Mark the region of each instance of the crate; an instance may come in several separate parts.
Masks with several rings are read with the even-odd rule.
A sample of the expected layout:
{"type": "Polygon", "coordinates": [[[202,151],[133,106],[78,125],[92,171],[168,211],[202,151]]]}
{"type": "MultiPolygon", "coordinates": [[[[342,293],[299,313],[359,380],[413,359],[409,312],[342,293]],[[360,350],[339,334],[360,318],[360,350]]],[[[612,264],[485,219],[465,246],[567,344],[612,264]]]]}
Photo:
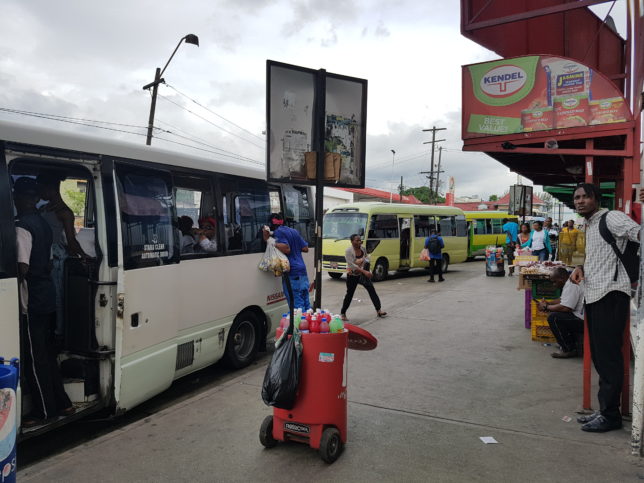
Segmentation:
{"type": "Polygon", "coordinates": [[[532,297],[535,299],[548,298],[552,299],[559,298],[561,294],[561,289],[557,288],[553,283],[548,280],[533,280],[532,287],[532,297]]]}
{"type": "MultiPolygon", "coordinates": [[[[534,298],[531,302],[531,315],[533,320],[537,319],[541,319],[546,320],[548,315],[548,313],[546,312],[542,312],[538,310],[538,303],[542,300],[534,300],[534,298]]],[[[547,304],[551,304],[554,302],[551,300],[546,299],[547,304]]]]}
{"type": "Polygon", "coordinates": [[[518,281],[518,290],[531,290],[532,286],[532,281],[529,279],[523,274],[519,274],[518,281]]]}
{"type": "Polygon", "coordinates": [[[533,320],[531,326],[531,330],[532,340],[534,341],[550,343],[556,343],[556,339],[553,334],[547,322],[542,322],[533,320]]]}

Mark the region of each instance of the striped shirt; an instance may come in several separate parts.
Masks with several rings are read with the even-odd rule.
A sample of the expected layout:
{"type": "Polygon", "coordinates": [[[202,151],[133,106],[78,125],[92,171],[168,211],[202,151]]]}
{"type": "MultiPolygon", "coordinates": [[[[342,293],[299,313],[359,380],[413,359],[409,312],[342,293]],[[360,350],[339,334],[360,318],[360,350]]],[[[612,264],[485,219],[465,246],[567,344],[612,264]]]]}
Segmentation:
{"type": "Polygon", "coordinates": [[[606,219],[607,227],[615,238],[618,249],[623,253],[628,239],[637,243],[640,226],[624,213],[620,211],[609,211],[605,209],[600,209],[587,220],[584,273],[585,283],[585,302],[589,304],[599,300],[612,291],[621,291],[631,296],[631,282],[622,264],[617,257],[612,248],[602,237],[599,231],[599,225],[600,219],[604,213],[608,212],[606,219]],[[618,266],[618,274],[617,281],[614,280],[616,266],[618,266]]]}

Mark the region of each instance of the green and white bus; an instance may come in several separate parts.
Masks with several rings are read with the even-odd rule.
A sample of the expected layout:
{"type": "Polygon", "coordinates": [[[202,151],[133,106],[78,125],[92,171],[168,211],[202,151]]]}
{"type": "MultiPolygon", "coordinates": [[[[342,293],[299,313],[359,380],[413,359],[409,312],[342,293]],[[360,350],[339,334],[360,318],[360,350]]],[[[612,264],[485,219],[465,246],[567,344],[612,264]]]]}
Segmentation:
{"type": "MultiPolygon", "coordinates": [[[[21,341],[12,183],[19,177],[53,172],[64,180],[62,186],[75,192],[78,238],[86,253],[96,256],[86,264],[75,258],[66,259],[64,287],[64,341],[60,357],[65,386],[77,413],[22,432],[22,437],[40,433],[104,407],[116,413],[126,411],[168,388],[174,380],[224,358],[235,369],[251,364],[258,351],[265,350],[267,337],[272,336],[286,305],[280,279],[256,268],[264,249],[261,231],[271,212],[284,212],[286,222],[312,243],[314,210],[308,187],[267,184],[264,170],[148,147],[0,122],[0,357],[20,357],[21,341]],[[189,214],[195,223],[203,216],[216,219],[217,252],[181,254],[176,219],[189,214]]],[[[22,388],[22,414],[29,412],[28,388],[22,388]]],[[[304,255],[312,279],[313,271],[313,251],[304,255]]]]}
{"type": "Polygon", "coordinates": [[[443,252],[443,271],[446,272],[450,263],[460,263],[466,261],[468,254],[468,237],[466,220],[463,211],[454,207],[373,202],[359,202],[335,206],[326,213],[323,224],[323,261],[322,268],[333,278],[340,278],[346,271],[345,251],[350,244],[349,238],[351,234],[358,234],[363,237],[366,250],[370,254],[372,274],[374,282],[384,280],[390,271],[404,271],[416,268],[427,268],[428,262],[419,260],[420,253],[424,246],[425,239],[434,228],[441,232],[445,245],[443,252]]]}

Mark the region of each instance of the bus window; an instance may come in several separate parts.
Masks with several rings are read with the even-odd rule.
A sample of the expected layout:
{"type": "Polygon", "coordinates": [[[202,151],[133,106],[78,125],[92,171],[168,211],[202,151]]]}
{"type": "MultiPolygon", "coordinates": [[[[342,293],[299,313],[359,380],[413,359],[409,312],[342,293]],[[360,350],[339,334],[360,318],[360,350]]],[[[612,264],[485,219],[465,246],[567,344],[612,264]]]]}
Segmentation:
{"type": "MultiPolygon", "coordinates": [[[[184,217],[189,217],[192,222],[192,229],[199,229],[199,221],[204,218],[212,218],[216,221],[218,218],[212,189],[209,179],[200,177],[180,175],[174,174],[175,189],[174,192],[177,218],[184,217]]],[[[216,254],[220,250],[221,244],[218,238],[218,227],[215,225],[215,238],[211,239],[216,243],[211,245],[208,241],[206,247],[202,248],[196,245],[199,241],[199,234],[193,234],[195,241],[194,245],[190,246],[190,239],[186,238],[186,245],[184,246],[182,237],[182,257],[192,258],[196,257],[211,256],[216,254]]]]}
{"type": "Polygon", "coordinates": [[[474,220],[474,234],[477,235],[482,235],[486,234],[486,227],[485,220],[477,219],[479,220],[474,220]]]}
{"type": "Polygon", "coordinates": [[[271,211],[270,198],[265,186],[260,183],[256,184],[247,182],[240,185],[239,192],[233,195],[232,201],[233,205],[233,221],[236,230],[238,230],[237,236],[241,236],[242,250],[245,253],[258,253],[263,251],[263,240],[261,231],[263,226],[267,224],[271,211]]]}
{"type": "Polygon", "coordinates": [[[270,205],[270,209],[271,213],[281,213],[282,211],[280,199],[280,194],[279,190],[275,188],[276,189],[270,189],[269,191],[270,205]]]}
{"type": "Polygon", "coordinates": [[[492,219],[491,222],[492,234],[502,234],[503,232],[502,228],[503,222],[502,224],[502,219],[492,219]]]}
{"type": "Polygon", "coordinates": [[[455,236],[456,234],[455,217],[452,215],[448,216],[440,216],[440,225],[439,231],[443,237],[448,236],[455,236]]]}
{"type": "Polygon", "coordinates": [[[116,168],[119,204],[121,215],[123,243],[123,261],[125,269],[134,269],[171,263],[176,261],[178,253],[178,236],[175,232],[173,224],[174,208],[171,183],[169,174],[153,170],[134,168],[121,165],[116,168]]]}
{"type": "Polygon", "coordinates": [[[398,220],[396,215],[382,214],[377,215],[372,215],[370,225],[369,234],[369,238],[381,239],[394,238],[398,238],[399,236],[398,220]]]}
{"type": "Polygon", "coordinates": [[[285,199],[285,208],[284,213],[285,223],[290,227],[296,229],[305,240],[310,244],[313,242],[314,234],[314,219],[313,206],[309,199],[308,189],[304,188],[294,187],[287,185],[283,187],[285,199]]]}
{"type": "Polygon", "coordinates": [[[436,224],[435,218],[433,216],[417,215],[415,217],[414,215],[415,235],[417,237],[426,237],[430,235],[431,229],[435,228],[436,224]]]}
{"type": "Polygon", "coordinates": [[[175,192],[175,196],[177,217],[186,216],[190,217],[193,221],[193,226],[197,227],[200,216],[200,210],[202,193],[199,191],[191,189],[177,188],[175,192]]]}
{"type": "Polygon", "coordinates": [[[456,229],[456,236],[468,236],[467,229],[467,223],[466,219],[464,215],[458,215],[455,217],[456,229]]]}

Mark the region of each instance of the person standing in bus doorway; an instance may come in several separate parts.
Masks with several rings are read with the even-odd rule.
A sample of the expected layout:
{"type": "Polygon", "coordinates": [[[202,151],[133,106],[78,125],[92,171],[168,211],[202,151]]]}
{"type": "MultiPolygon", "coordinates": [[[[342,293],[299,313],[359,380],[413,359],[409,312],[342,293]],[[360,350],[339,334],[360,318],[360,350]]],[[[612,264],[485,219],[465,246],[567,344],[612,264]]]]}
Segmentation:
{"type": "Polygon", "coordinates": [[[513,264],[514,260],[514,253],[518,240],[518,234],[519,228],[518,223],[513,220],[504,217],[503,221],[502,230],[506,235],[506,241],[505,250],[506,256],[508,260],[509,270],[509,275],[512,276],[514,272],[514,268],[513,264]]]}
{"type": "Polygon", "coordinates": [[[51,228],[53,238],[51,255],[52,261],[52,269],[51,273],[55,288],[56,300],[56,324],[55,333],[57,345],[62,347],[62,340],[64,336],[64,265],[68,256],[77,257],[88,259],[88,255],[84,252],[76,238],[76,231],[74,225],[75,217],[72,211],[63,200],[60,191],[61,178],[53,173],[44,173],[39,175],[36,180],[40,198],[48,202],[40,211],[43,218],[51,228]]]}
{"type": "Polygon", "coordinates": [[[599,388],[598,397],[600,410],[588,416],[579,417],[577,421],[583,424],[581,430],[591,432],[604,432],[622,428],[622,416],[620,410],[621,395],[624,375],[622,349],[623,337],[629,316],[631,281],[625,268],[609,243],[603,237],[599,227],[605,223],[605,227],[614,239],[617,249],[623,253],[628,241],[638,242],[640,226],[621,211],[601,209],[601,192],[597,186],[584,182],[575,189],[573,196],[573,201],[577,212],[587,220],[585,256],[584,264],[577,267],[571,275],[571,280],[574,284],[585,280],[585,308],[592,360],[599,376],[599,388]]]}
{"type": "Polygon", "coordinates": [[[367,291],[376,310],[378,317],[385,317],[388,313],[381,310],[381,302],[371,281],[372,273],[368,270],[369,258],[367,252],[362,247],[362,240],[359,234],[352,234],[350,237],[351,246],[346,249],[345,256],[348,271],[346,284],[347,288],[340,314],[343,321],[348,321],[346,314],[349,307],[358,284],[363,285],[367,291]]]}
{"type": "Polygon", "coordinates": [[[425,239],[425,248],[428,249],[430,260],[429,259],[430,277],[427,282],[435,282],[434,278],[436,273],[438,274],[438,281],[443,283],[444,279],[442,271],[442,250],[444,247],[444,242],[442,238],[435,229],[432,229],[429,236],[425,239]]]}
{"type": "Polygon", "coordinates": [[[302,256],[302,252],[309,252],[308,244],[302,237],[297,230],[291,228],[284,225],[284,220],[281,214],[274,213],[270,215],[269,221],[270,231],[263,229],[263,235],[264,241],[267,241],[272,231],[276,242],[275,247],[287,256],[290,264],[290,272],[283,274],[283,290],[289,306],[294,309],[299,308],[305,311],[311,308],[309,296],[309,282],[305,263],[302,256]],[[284,277],[288,277],[293,291],[293,299],[290,297],[284,277]]]}
{"type": "Polygon", "coordinates": [[[21,422],[24,427],[35,426],[55,416],[72,414],[74,409],[70,400],[65,392],[53,345],[56,320],[56,294],[50,271],[50,256],[53,237],[50,226],[38,212],[36,206],[40,198],[36,181],[27,177],[20,177],[14,183],[14,201],[18,217],[16,223],[17,255],[19,278],[21,289],[21,338],[24,342],[23,366],[32,398],[33,409],[31,415],[21,422]]]}

